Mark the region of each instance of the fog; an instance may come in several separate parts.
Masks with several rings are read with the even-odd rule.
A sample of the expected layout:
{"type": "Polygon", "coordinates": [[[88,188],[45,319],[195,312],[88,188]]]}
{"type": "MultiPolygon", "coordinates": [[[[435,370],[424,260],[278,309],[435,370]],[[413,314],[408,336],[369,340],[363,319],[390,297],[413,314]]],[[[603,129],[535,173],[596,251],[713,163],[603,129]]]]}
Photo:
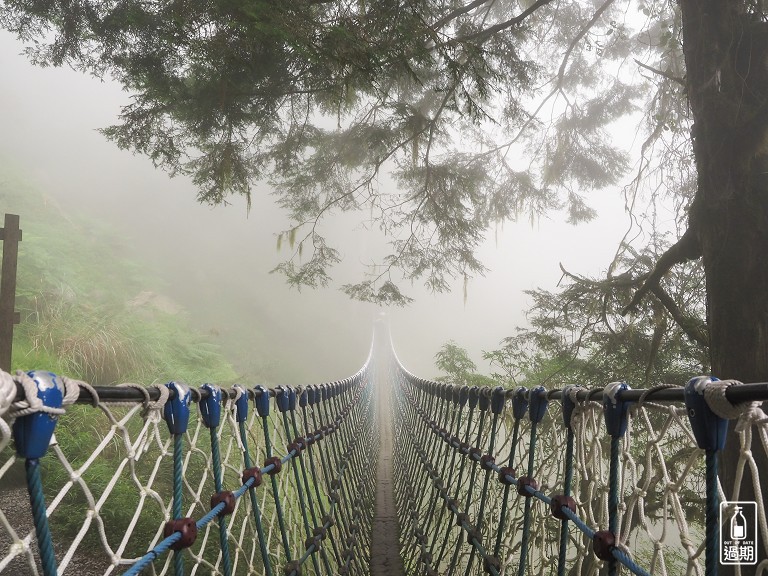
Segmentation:
{"type": "MultiPolygon", "coordinates": [[[[8,168],[70,210],[98,219],[125,239],[141,260],[161,271],[167,295],[182,304],[196,327],[213,335],[227,357],[241,370],[257,367],[269,381],[299,384],[340,378],[355,372],[367,356],[376,306],[352,301],[337,288],[343,283],[358,278],[369,249],[381,249],[381,238],[358,225],[365,215],[347,215],[324,222],[344,257],[329,288],[297,291],[288,288],[281,276],[268,273],[287,254],[276,251],[276,233],[288,226],[287,220],[264,185],[256,185],[250,215],[239,200],[229,206],[213,208],[197,204],[195,187],[185,178],[170,178],[147,159],[118,149],[95,130],[114,123],[121,106],[130,98],[113,82],[96,79],[68,69],[35,68],[21,55],[22,45],[6,31],[0,34],[0,170],[8,168]]],[[[396,351],[408,368],[425,377],[435,377],[434,356],[444,342],[452,340],[467,348],[483,372],[490,370],[481,360],[481,351],[495,348],[499,341],[524,323],[529,302],[523,291],[538,287],[554,289],[560,277],[559,263],[578,273],[596,274],[606,267],[629,223],[619,190],[588,197],[599,213],[598,221],[572,228],[558,214],[531,224],[526,218],[490,232],[480,254],[490,272],[469,282],[466,303],[460,280],[452,293],[433,295],[417,283],[408,292],[416,301],[408,308],[388,310],[396,351]]]]}

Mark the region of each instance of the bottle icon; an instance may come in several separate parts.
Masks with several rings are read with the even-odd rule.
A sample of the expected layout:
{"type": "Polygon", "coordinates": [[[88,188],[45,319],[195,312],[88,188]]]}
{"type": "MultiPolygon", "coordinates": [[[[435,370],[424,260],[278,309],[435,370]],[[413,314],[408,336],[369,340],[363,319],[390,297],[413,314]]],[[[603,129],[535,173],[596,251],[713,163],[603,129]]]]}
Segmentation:
{"type": "Polygon", "coordinates": [[[734,513],[731,518],[730,522],[731,540],[744,540],[747,536],[747,524],[746,519],[742,513],[742,507],[736,505],[734,513]]]}

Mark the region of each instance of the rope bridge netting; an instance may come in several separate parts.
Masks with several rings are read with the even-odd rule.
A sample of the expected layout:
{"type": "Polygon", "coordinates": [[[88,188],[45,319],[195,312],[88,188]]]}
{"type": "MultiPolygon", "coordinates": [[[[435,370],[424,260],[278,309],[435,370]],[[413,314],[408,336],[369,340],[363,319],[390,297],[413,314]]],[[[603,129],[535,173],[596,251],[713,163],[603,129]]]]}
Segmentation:
{"type": "Polygon", "coordinates": [[[356,375],[340,381],[303,387],[249,388],[237,385],[227,391],[207,383],[197,390],[178,383],[149,387],[130,384],[114,387],[96,387],[46,372],[0,374],[0,552],[0,573],[54,576],[65,572],[81,576],[118,574],[231,575],[367,574],[378,442],[372,391],[372,364],[370,359],[356,375]]]}
{"type": "MultiPolygon", "coordinates": [[[[768,527],[765,508],[768,469],[757,470],[768,455],[768,417],[757,400],[768,400],[768,384],[744,384],[705,377],[694,378],[684,387],[662,385],[646,390],[632,390],[623,382],[592,390],[571,386],[562,390],[482,388],[434,382],[414,376],[403,367],[393,353],[388,363],[395,423],[394,476],[406,573],[433,576],[482,574],[584,576],[627,574],[650,575],[716,575],[720,558],[735,560],[737,574],[768,574],[768,527]],[[720,549],[719,503],[753,499],[756,511],[747,532],[754,541],[736,540],[729,549],[720,549]],[[718,463],[729,418],[738,438],[737,488],[744,478],[754,497],[734,492],[725,495],[718,477],[718,463]]],[[[721,513],[729,519],[740,511],[728,504],[721,513]]]]}

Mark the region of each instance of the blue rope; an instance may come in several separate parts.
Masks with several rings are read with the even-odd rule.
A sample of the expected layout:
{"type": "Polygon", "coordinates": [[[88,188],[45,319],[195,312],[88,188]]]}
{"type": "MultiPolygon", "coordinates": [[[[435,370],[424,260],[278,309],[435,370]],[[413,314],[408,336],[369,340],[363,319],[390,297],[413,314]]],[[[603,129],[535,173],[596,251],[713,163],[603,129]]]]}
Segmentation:
{"type": "Polygon", "coordinates": [[[148,566],[165,553],[181,538],[181,532],[174,532],[173,534],[159,543],[149,552],[127,570],[122,576],[138,576],[144,568],[148,566]]]}
{"type": "MultiPolygon", "coordinates": [[[[338,413],[351,413],[351,419],[356,420],[355,430],[341,425],[345,418],[335,418],[335,430],[345,430],[346,451],[341,455],[341,448],[331,443],[332,449],[339,455],[335,466],[339,485],[344,486],[345,472],[347,468],[358,479],[357,494],[364,493],[367,509],[372,511],[373,485],[373,469],[369,464],[375,455],[373,438],[369,437],[372,417],[369,387],[363,400],[367,410],[350,410],[350,405],[338,413]],[[357,448],[367,429],[367,454],[361,454],[357,448]]],[[[175,532],[159,543],[125,572],[123,576],[137,576],[145,568],[173,547],[182,537],[181,532],[175,532]]],[[[260,513],[254,494],[254,479],[251,478],[232,494],[237,501],[248,490],[254,507],[254,514],[266,573],[272,575],[271,565],[267,554],[260,513]]],[[[174,442],[174,498],[173,509],[174,517],[179,518],[182,512],[181,491],[177,489],[182,478],[179,473],[182,456],[182,441],[174,442]]],[[[226,505],[222,501],[195,524],[199,531],[219,516],[226,505]]],[[[247,468],[252,467],[248,449],[245,422],[239,422],[240,432],[244,447],[244,463],[247,468]]],[[[320,571],[313,553],[318,548],[311,544],[302,556],[301,563],[312,556],[316,574],[320,571]]],[[[363,515],[359,509],[354,517],[362,520],[369,535],[372,523],[372,514],[363,515]]],[[[279,460],[285,464],[298,457],[298,450],[292,450],[279,460]]],[[[219,488],[222,483],[221,468],[214,465],[214,480],[219,488]]],[[[212,440],[212,456],[214,462],[221,462],[217,443],[212,440]]],[[[271,458],[272,449],[265,416],[264,421],[267,451],[271,458]]],[[[271,472],[275,466],[271,464],[260,469],[262,475],[271,472]]],[[[326,533],[332,525],[331,520],[326,520],[322,525],[326,533]]],[[[338,510],[334,501],[328,514],[335,516],[338,510]]],[[[349,567],[355,558],[349,556],[343,563],[349,567]]],[[[319,432],[312,437],[316,442],[322,438],[319,432]]],[[[279,508],[279,497],[275,489],[275,503],[279,508]]],[[[351,546],[359,546],[360,542],[355,539],[351,546]]],[[[287,534],[283,531],[287,552],[287,534]]],[[[330,563],[326,562],[327,570],[331,573],[330,563]]],[[[301,484],[297,481],[297,489],[301,490],[301,484]]],[[[281,513],[277,517],[282,521],[281,513]]],[[[323,546],[318,549],[323,553],[323,546]]],[[[318,506],[323,509],[321,501],[318,506]]],[[[351,488],[344,489],[351,492],[351,488]]]]}
{"type": "MultiPolygon", "coordinates": [[[[308,538],[312,536],[312,529],[310,526],[307,514],[307,506],[306,506],[298,468],[292,465],[296,489],[299,497],[299,506],[306,533],[308,538]]],[[[286,437],[290,437],[291,432],[286,411],[282,413],[284,426],[286,437]]],[[[316,574],[320,572],[319,564],[316,557],[313,554],[312,559],[316,574]]]]}
{"type": "MultiPolygon", "coordinates": [[[[306,491],[306,495],[313,526],[317,527],[317,515],[315,511],[315,506],[306,471],[306,467],[304,463],[304,460],[299,453],[296,458],[297,463],[298,461],[304,488],[306,491]]],[[[299,433],[296,421],[295,410],[290,410],[291,420],[291,425],[294,439],[299,437],[299,433]]]]}
{"type": "MultiPolygon", "coordinates": [[[[174,490],[173,497],[173,519],[178,519],[182,517],[183,505],[183,434],[174,434],[174,441],[173,466],[173,486],[174,490]]],[[[174,552],[174,572],[175,576],[184,576],[184,559],[182,549],[174,552]]]]}
{"type": "MultiPolygon", "coordinates": [[[[460,490],[463,483],[463,474],[467,460],[466,458],[462,458],[461,461],[460,466],[454,499],[458,499],[460,490]]],[[[470,405],[468,415],[467,424],[465,432],[465,438],[468,438],[470,434],[472,422],[472,415],[474,410],[470,405]]],[[[443,556],[450,532],[451,531],[446,529],[440,553],[438,556],[438,563],[442,561],[443,556]]],[[[451,559],[450,570],[452,571],[455,565],[458,555],[458,546],[451,559]]]]}
{"type": "Polygon", "coordinates": [[[40,470],[40,459],[26,459],[25,464],[28,489],[40,554],[43,571],[45,576],[57,576],[57,567],[48,520],[40,470]]]}
{"type": "Polygon", "coordinates": [[[705,521],[706,525],[705,572],[705,576],[717,576],[719,563],[718,550],[720,537],[718,477],[718,450],[707,450],[705,455],[706,477],[706,512],[705,521]]]}
{"type": "MultiPolygon", "coordinates": [[[[609,482],[609,497],[608,502],[609,506],[608,510],[609,514],[609,531],[617,536],[618,522],[619,488],[619,458],[621,437],[616,436],[612,436],[610,447],[609,482]]],[[[608,560],[608,576],[617,576],[617,565],[615,560],[608,560]]]]}
{"type": "MultiPolygon", "coordinates": [[[[254,487],[249,485],[248,490],[252,507],[262,559],[267,576],[272,576],[272,570],[271,563],[266,545],[266,541],[263,529],[261,517],[261,513],[254,487]]],[[[251,468],[251,461],[248,446],[246,429],[244,421],[238,422],[240,435],[243,446],[243,450],[244,464],[247,470],[251,468]]],[[[253,480],[250,478],[246,484],[253,484],[253,480]]]]}
{"type": "MultiPolygon", "coordinates": [[[[340,487],[341,491],[348,495],[353,494],[357,496],[354,511],[350,510],[348,517],[352,523],[346,527],[348,550],[345,554],[344,564],[351,567],[354,561],[359,561],[358,573],[367,572],[369,565],[366,547],[370,540],[366,536],[371,531],[373,504],[373,484],[375,468],[369,465],[373,455],[372,449],[375,445],[371,436],[372,406],[370,402],[371,390],[368,386],[364,394],[348,392],[346,398],[352,397],[351,403],[341,408],[341,398],[332,397],[337,413],[350,412],[349,419],[354,422],[354,426],[343,426],[335,428],[341,433],[331,435],[331,446],[339,444],[343,441],[347,447],[344,454],[339,456],[338,471],[333,484],[340,487]],[[354,492],[347,486],[356,480],[354,492]],[[368,454],[364,455],[359,447],[367,447],[368,454]],[[357,550],[359,554],[355,554],[352,550],[357,550]]],[[[350,498],[342,498],[341,502],[350,504],[350,498]]],[[[341,447],[337,445],[334,449],[341,451],[341,447]]]]}
{"type": "MultiPolygon", "coordinates": [[[[330,457],[327,450],[319,450],[319,457],[322,470],[322,477],[325,479],[331,477],[331,471],[332,466],[330,462],[330,457]]],[[[343,506],[341,506],[336,510],[332,503],[331,508],[332,512],[338,512],[342,527],[342,531],[346,530],[347,520],[343,506]]],[[[316,412],[320,409],[315,410],[314,406],[310,413],[314,429],[319,428],[316,412]]],[[[335,538],[332,538],[331,541],[336,555],[338,559],[339,564],[341,564],[341,556],[335,538]]],[[[326,489],[330,490],[330,485],[326,480],[326,489]]],[[[310,447],[310,460],[312,457],[312,447],[310,447]]],[[[315,487],[319,490],[319,484],[315,487]]],[[[318,495],[318,499],[322,502],[318,495]]]]}
{"type": "MultiPolygon", "coordinates": [[[[508,504],[508,498],[511,487],[512,486],[508,484],[504,486],[503,496],[496,541],[494,549],[494,556],[498,557],[501,547],[504,529],[506,513],[508,504]]],[[[516,448],[519,436],[520,423],[520,419],[515,418],[514,422],[513,435],[508,462],[508,466],[513,466],[516,452],[516,448]]]]}
{"type": "MultiPolygon", "coordinates": [[[[461,426],[461,422],[462,410],[454,410],[449,429],[449,431],[454,430],[460,430],[461,426]]],[[[446,458],[449,451],[451,455],[450,463],[447,468],[449,471],[454,469],[457,453],[456,449],[452,449],[450,444],[446,452],[446,458]]],[[[434,554],[434,550],[439,536],[439,531],[434,529],[432,541],[429,548],[429,553],[430,555],[434,554]]],[[[442,523],[444,512],[444,508],[441,508],[438,524],[442,523]]]]}
{"type": "MultiPolygon", "coordinates": [[[[270,475],[273,497],[275,504],[275,508],[278,519],[278,523],[281,534],[281,538],[287,562],[291,562],[292,558],[286,529],[281,501],[279,494],[278,483],[275,475],[270,475]]],[[[273,453],[269,427],[268,416],[262,416],[262,424],[264,433],[266,454],[268,458],[273,458],[273,453]]],[[[261,471],[267,473],[266,468],[261,471]]],[[[273,467],[268,470],[271,471],[273,467]]]]}
{"type": "MultiPolygon", "coordinates": [[[[300,453],[296,453],[296,457],[301,473],[301,477],[303,481],[312,521],[312,525],[315,529],[318,525],[318,521],[311,489],[307,475],[305,462],[300,453]]],[[[296,421],[295,410],[290,410],[291,422],[294,438],[299,438],[299,433],[296,421]]],[[[327,573],[331,573],[331,569],[325,548],[321,548],[320,551],[321,558],[326,568],[327,573]]]]}
{"type": "MultiPolygon", "coordinates": [[[[223,483],[219,442],[217,434],[218,427],[210,427],[211,441],[211,448],[215,489],[217,493],[223,492],[223,483]]],[[[227,528],[227,518],[223,516],[218,519],[220,548],[222,553],[222,560],[224,575],[231,576],[231,564],[227,528]]]]}
{"type": "MultiPolygon", "coordinates": [[[[168,551],[183,535],[179,532],[175,532],[160,542],[150,551],[141,558],[126,571],[123,576],[138,576],[142,570],[168,551]]],[[[224,508],[224,503],[220,503],[207,514],[195,523],[198,530],[202,529],[220,514],[224,508]]],[[[240,490],[234,494],[237,500],[252,482],[250,479],[247,484],[242,486],[240,490]]]]}
{"type": "MultiPolygon", "coordinates": [[[[355,439],[350,438],[345,456],[337,462],[336,470],[337,472],[334,482],[336,485],[343,486],[343,480],[345,476],[345,472],[349,469],[352,474],[355,474],[355,469],[365,464],[369,460],[357,457],[360,456],[358,448],[361,444],[359,436],[353,438],[355,439]]],[[[313,555],[319,548],[313,543],[307,547],[305,551],[293,565],[285,570],[286,576],[296,576],[299,572],[297,568],[302,566],[311,558],[316,558],[313,555]]],[[[336,511],[336,502],[332,500],[329,510],[329,516],[333,516],[336,511]]],[[[331,527],[331,522],[327,520],[322,524],[322,528],[327,532],[331,527]]],[[[352,558],[350,556],[343,565],[351,567],[352,558]]],[[[331,567],[326,563],[328,574],[332,574],[331,567]]],[[[369,465],[368,470],[368,480],[372,479],[370,472],[371,468],[369,465]]],[[[360,481],[363,481],[363,475],[359,474],[360,481]]],[[[318,551],[323,552],[323,548],[321,545],[318,551]]]]}
{"type": "MultiPolygon", "coordinates": [[[[518,576],[524,576],[527,560],[527,550],[530,533],[531,499],[525,497],[523,524],[523,532],[522,536],[520,558],[518,572],[518,576]]],[[[533,421],[531,425],[529,449],[528,467],[527,472],[528,476],[532,477],[533,473],[535,453],[534,455],[537,437],[537,422],[533,421]]]]}
{"type": "Polygon", "coordinates": [[[636,564],[628,555],[618,548],[612,548],[612,556],[620,563],[626,567],[634,574],[638,576],[651,576],[651,574],[636,564]]]}
{"type": "MultiPolygon", "coordinates": [[[[317,469],[314,457],[314,453],[313,446],[308,446],[308,454],[312,479],[320,513],[322,516],[326,516],[326,510],[320,490],[320,479],[317,473],[317,469]]],[[[341,557],[339,552],[337,543],[335,538],[328,538],[330,539],[334,555],[337,564],[341,564],[341,557]]],[[[308,423],[307,406],[302,406],[302,422],[305,430],[309,429],[308,423]]],[[[333,510],[333,505],[330,509],[333,510]]],[[[323,467],[322,460],[321,467],[323,467]]],[[[321,455],[322,458],[322,450],[321,455]]]]}
{"type": "MultiPolygon", "coordinates": [[[[334,434],[328,441],[329,450],[327,455],[329,470],[339,467],[344,460],[337,443],[341,441],[334,434]]],[[[350,507],[350,503],[348,498],[343,498],[339,510],[344,519],[343,528],[347,538],[352,538],[349,526],[351,525],[354,512],[350,507]]],[[[330,406],[330,402],[326,400],[320,403],[323,414],[319,417],[325,417],[327,421],[331,421],[330,406]]],[[[338,483],[340,492],[349,493],[348,485],[343,477],[338,483]]]]}
{"type": "MultiPolygon", "coordinates": [[[[573,462],[574,434],[572,428],[568,427],[567,432],[565,463],[564,496],[570,496],[573,477],[573,462]]],[[[568,519],[561,520],[557,576],[565,576],[566,558],[568,539],[568,519]]]]}
{"type": "MultiPolygon", "coordinates": [[[[476,528],[479,532],[482,529],[485,507],[490,479],[491,469],[486,468],[479,509],[477,516],[476,528]]],[[[499,414],[494,412],[493,416],[488,450],[488,454],[493,455],[494,451],[498,420],[499,414]]],[[[488,556],[481,542],[480,546],[473,545],[465,572],[465,576],[469,576],[476,550],[480,550],[483,557],[488,556]]],[[[473,538],[473,543],[476,542],[473,538]]]]}
{"type": "Polygon", "coordinates": [[[590,527],[577,515],[569,509],[564,507],[563,512],[569,519],[582,533],[586,535],[589,540],[593,540],[596,531],[590,527]]]}

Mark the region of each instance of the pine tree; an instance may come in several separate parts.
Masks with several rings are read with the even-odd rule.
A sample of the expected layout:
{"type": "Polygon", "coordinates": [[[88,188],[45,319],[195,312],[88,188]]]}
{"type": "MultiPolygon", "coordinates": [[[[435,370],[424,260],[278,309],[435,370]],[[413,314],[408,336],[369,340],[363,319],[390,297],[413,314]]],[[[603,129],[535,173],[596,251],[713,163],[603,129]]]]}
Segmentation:
{"type": "MultiPolygon", "coordinates": [[[[143,153],[171,173],[189,173],[199,187],[199,200],[217,205],[236,193],[249,197],[253,181],[269,178],[294,220],[295,250],[279,269],[293,285],[325,285],[341,254],[323,238],[318,222],[334,211],[364,210],[392,241],[389,256],[367,268],[360,282],[343,287],[354,298],[392,304],[409,302],[400,285],[419,279],[435,291],[448,290],[452,281],[484,272],[476,251],[491,223],[555,212],[576,223],[594,217],[587,195],[626,182],[627,203],[637,220],[660,199],[675,203],[680,237],[660,257],[624,307],[630,311],[650,299],[652,312],[677,322],[662,279],[689,260],[701,260],[706,287],[706,318],[711,369],[718,377],[768,381],[768,268],[762,262],[768,243],[768,147],[768,38],[764,0],[522,0],[518,2],[494,0],[332,0],[181,2],[6,0],[0,8],[0,24],[30,43],[30,58],[40,65],[71,65],[120,80],[133,95],[118,124],[103,131],[120,146],[143,153]],[[626,116],[640,109],[644,116],[642,158],[628,177],[629,159],[609,136],[626,116]],[[384,173],[393,175],[397,189],[379,180],[384,173]]],[[[733,484],[732,463],[726,462],[722,474],[727,488],[733,484]]],[[[751,479],[746,477],[741,495],[750,498],[751,479]]]]}

